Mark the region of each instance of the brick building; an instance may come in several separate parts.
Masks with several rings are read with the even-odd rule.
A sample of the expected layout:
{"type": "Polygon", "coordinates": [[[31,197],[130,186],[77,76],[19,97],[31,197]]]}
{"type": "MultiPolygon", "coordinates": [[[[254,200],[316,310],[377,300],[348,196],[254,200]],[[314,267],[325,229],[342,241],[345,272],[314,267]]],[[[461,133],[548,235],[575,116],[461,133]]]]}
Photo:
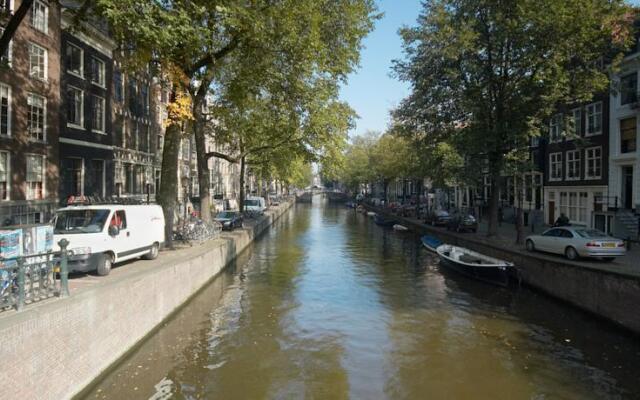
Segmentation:
{"type": "MultiPolygon", "coordinates": [[[[60,11],[56,3],[36,0],[16,32],[8,53],[4,55],[0,69],[0,222],[6,225],[43,222],[49,219],[58,199],[58,155],[60,88],[60,11]]],[[[19,7],[21,0],[3,2],[1,6],[11,13],[19,7]]],[[[9,17],[0,22],[5,26],[9,17]]]]}

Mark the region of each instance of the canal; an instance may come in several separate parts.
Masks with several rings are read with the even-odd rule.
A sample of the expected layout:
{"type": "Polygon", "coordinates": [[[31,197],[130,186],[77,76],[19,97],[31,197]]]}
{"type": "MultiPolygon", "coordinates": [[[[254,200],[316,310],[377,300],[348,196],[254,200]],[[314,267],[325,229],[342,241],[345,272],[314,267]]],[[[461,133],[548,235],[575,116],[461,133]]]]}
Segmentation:
{"type": "Polygon", "coordinates": [[[472,281],[440,269],[436,258],[420,247],[418,237],[379,228],[370,218],[347,209],[317,203],[296,206],[224,272],[81,397],[116,399],[349,399],[640,399],[640,342],[608,324],[527,289],[501,289],[472,281]]]}

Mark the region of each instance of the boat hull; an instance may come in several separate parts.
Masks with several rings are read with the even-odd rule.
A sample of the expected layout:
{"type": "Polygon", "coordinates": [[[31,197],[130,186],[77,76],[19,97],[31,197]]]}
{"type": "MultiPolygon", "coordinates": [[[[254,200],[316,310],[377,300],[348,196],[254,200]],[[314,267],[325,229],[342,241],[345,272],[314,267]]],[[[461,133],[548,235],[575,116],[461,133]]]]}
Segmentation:
{"type": "Polygon", "coordinates": [[[393,220],[383,219],[385,218],[380,217],[380,215],[375,215],[374,218],[374,222],[378,225],[384,227],[392,227],[392,226],[397,223],[393,220]]]}
{"type": "Polygon", "coordinates": [[[449,269],[466,276],[483,282],[500,286],[505,287],[509,286],[509,272],[507,267],[475,267],[462,264],[448,258],[440,257],[440,264],[449,269]]]}
{"type": "Polygon", "coordinates": [[[421,241],[424,247],[428,250],[434,253],[437,253],[437,247],[443,244],[442,242],[434,237],[426,236],[421,237],[421,241]]]}

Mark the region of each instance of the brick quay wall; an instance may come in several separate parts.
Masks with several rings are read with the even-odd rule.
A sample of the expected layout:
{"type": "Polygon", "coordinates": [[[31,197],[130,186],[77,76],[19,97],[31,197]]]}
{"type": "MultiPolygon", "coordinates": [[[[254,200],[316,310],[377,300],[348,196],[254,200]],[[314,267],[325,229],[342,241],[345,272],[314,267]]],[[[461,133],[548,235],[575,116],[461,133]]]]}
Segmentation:
{"type": "Polygon", "coordinates": [[[0,372],[1,399],[68,399],[79,393],[127,353],[216,276],[293,205],[291,201],[272,208],[251,227],[225,234],[221,238],[180,250],[161,252],[159,257],[152,261],[135,261],[114,269],[108,277],[88,277],[98,281],[84,287],[72,288],[70,297],[57,299],[29,306],[22,312],[8,311],[0,315],[0,356],[4,366],[0,372]]]}

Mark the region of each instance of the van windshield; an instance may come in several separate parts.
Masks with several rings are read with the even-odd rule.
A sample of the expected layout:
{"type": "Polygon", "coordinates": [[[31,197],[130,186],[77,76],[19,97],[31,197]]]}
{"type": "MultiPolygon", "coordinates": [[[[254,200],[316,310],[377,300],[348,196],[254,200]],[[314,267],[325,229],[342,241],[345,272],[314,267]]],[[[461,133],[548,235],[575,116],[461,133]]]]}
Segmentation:
{"type": "Polygon", "coordinates": [[[72,210],[58,211],[56,214],[56,219],[54,231],[55,234],[97,233],[101,232],[103,229],[110,212],[108,209],[93,209],[89,210],[72,210]]]}
{"type": "Polygon", "coordinates": [[[260,205],[258,200],[245,200],[245,206],[258,206],[260,205]]]}

